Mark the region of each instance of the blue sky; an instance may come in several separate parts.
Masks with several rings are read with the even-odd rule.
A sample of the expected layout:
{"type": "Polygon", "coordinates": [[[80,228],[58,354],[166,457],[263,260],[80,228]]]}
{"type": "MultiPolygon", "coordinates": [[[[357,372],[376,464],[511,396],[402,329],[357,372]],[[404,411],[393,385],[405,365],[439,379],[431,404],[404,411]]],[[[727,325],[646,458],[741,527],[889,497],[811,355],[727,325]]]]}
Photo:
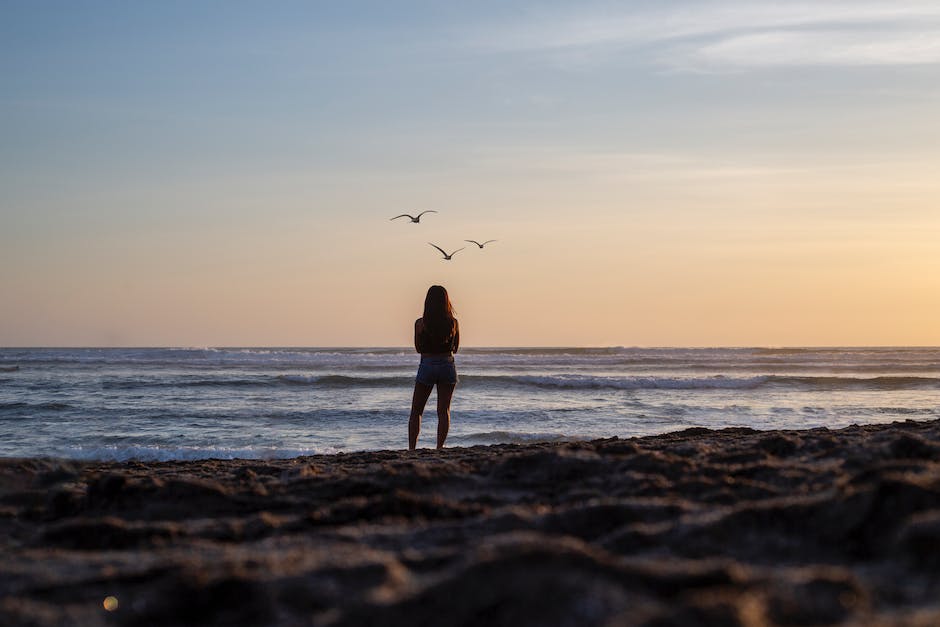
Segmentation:
{"type": "MultiPolygon", "coordinates": [[[[124,168],[134,173],[141,162],[174,169],[213,168],[367,167],[460,161],[462,151],[494,146],[583,146],[601,150],[702,149],[750,151],[758,144],[785,151],[796,127],[839,127],[845,113],[877,119],[880,108],[917,110],[936,101],[936,65],[940,59],[940,7],[928,2],[728,3],[482,3],[442,9],[438,3],[189,3],[5,3],[2,52],[4,132],[4,158],[31,170],[59,165],[72,172],[71,156],[85,146],[81,167],[124,168]]],[[[890,130],[865,129],[880,143],[890,130]]]]}
{"type": "MultiPolygon", "coordinates": [[[[937,233],[940,128],[940,5],[934,2],[711,2],[480,2],[476,3],[174,2],[0,2],[0,290],[13,296],[1,313],[0,344],[139,343],[399,343],[391,324],[361,340],[342,313],[361,285],[395,309],[429,280],[453,281],[475,302],[507,273],[525,286],[499,292],[509,308],[559,309],[555,288],[590,291],[616,273],[620,291],[668,309],[701,307],[704,318],[720,317],[721,308],[684,282],[682,267],[701,267],[747,283],[721,260],[789,269],[801,257],[832,268],[831,285],[859,282],[859,259],[916,250],[871,289],[879,299],[903,282],[907,309],[924,307],[930,282],[910,283],[917,268],[936,267],[936,254],[922,238],[937,233]],[[426,241],[431,235],[461,243],[458,227],[471,238],[498,236],[515,242],[492,267],[424,270],[426,241]],[[442,218],[400,253],[382,229],[387,215],[435,207],[442,218]],[[221,331],[216,322],[224,310],[250,308],[230,286],[234,267],[245,292],[254,292],[277,310],[300,309],[308,318],[269,319],[259,312],[221,331]],[[690,295],[680,302],[634,276],[637,266],[653,264],[658,281],[690,295]],[[146,315],[158,303],[183,303],[179,318],[163,326],[146,315]],[[330,295],[340,313],[327,314],[321,301],[298,302],[297,289],[330,295]],[[844,250],[847,266],[831,265],[830,250],[844,250]],[[153,288],[126,300],[120,294],[137,284],[153,288]],[[307,280],[270,285],[300,269],[307,280]],[[871,243],[881,233],[890,248],[871,243]],[[555,268],[561,249],[568,265],[555,268]]],[[[868,301],[852,296],[796,323],[788,332],[735,334],[734,321],[670,335],[684,320],[650,307],[629,334],[618,328],[627,299],[610,299],[589,333],[580,331],[587,309],[558,315],[544,330],[486,328],[478,343],[804,343],[926,342],[936,335],[877,333],[896,319],[887,313],[831,340],[810,332],[868,301]]],[[[805,278],[794,271],[779,277],[793,299],[805,278]]],[[[749,306],[747,285],[734,299],[748,317],[767,314],[749,306]]]]}

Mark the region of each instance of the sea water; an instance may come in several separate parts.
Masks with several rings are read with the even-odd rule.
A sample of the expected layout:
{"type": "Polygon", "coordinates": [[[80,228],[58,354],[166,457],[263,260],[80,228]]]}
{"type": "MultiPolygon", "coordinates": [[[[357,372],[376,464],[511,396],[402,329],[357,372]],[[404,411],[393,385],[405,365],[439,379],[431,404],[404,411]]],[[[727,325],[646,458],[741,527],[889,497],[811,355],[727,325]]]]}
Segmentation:
{"type": "MultiPolygon", "coordinates": [[[[404,348],[212,348],[90,349],[0,349],[0,457],[48,456],[102,460],[160,460],[216,458],[264,458],[406,447],[409,412],[418,355],[404,348]]],[[[940,417],[940,348],[476,348],[462,349],[456,358],[460,381],[453,402],[449,446],[659,434],[695,426],[714,428],[744,426],[759,429],[835,428],[908,419],[925,420],[940,417]]],[[[424,415],[419,446],[433,446],[437,421],[433,394],[424,415]]]]}

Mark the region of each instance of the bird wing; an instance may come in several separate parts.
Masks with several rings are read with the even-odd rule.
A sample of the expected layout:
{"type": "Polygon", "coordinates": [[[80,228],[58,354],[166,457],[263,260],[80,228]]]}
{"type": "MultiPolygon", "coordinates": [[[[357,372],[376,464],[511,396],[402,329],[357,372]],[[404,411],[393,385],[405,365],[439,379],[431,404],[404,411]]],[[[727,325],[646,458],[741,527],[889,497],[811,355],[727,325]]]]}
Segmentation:
{"type": "Polygon", "coordinates": [[[429,244],[441,252],[445,257],[448,256],[446,252],[444,250],[437,246],[432,243],[429,242],[429,244]]]}
{"type": "Polygon", "coordinates": [[[477,246],[481,246],[482,245],[478,242],[474,240],[463,240],[466,242],[473,243],[477,245],[477,246]]]}
{"type": "Polygon", "coordinates": [[[484,242],[483,241],[483,245],[487,245],[486,244],[498,241],[499,240],[493,239],[489,240],[488,240],[484,242]]]}
{"type": "Polygon", "coordinates": [[[452,256],[458,252],[462,250],[464,250],[465,247],[463,247],[456,250],[451,253],[450,252],[450,256],[452,256]]]}
{"type": "Polygon", "coordinates": [[[411,219],[415,219],[413,217],[408,214],[402,214],[389,219],[392,220],[397,219],[401,217],[407,217],[411,219]]]}
{"type": "Polygon", "coordinates": [[[425,214],[428,213],[437,213],[437,211],[435,210],[427,210],[420,213],[419,213],[417,217],[419,218],[425,214]]]}

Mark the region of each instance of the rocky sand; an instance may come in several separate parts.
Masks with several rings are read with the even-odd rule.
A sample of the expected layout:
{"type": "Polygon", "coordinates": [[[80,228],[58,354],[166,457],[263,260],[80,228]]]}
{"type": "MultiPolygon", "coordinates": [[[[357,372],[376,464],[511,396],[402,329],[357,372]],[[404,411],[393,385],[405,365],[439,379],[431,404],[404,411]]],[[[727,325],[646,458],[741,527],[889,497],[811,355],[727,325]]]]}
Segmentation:
{"type": "Polygon", "coordinates": [[[940,420],[831,430],[775,431],[693,429],[639,439],[344,454],[268,461],[249,460],[147,463],[83,463],[41,459],[0,459],[0,624],[7,625],[568,625],[940,625],[940,420]]]}

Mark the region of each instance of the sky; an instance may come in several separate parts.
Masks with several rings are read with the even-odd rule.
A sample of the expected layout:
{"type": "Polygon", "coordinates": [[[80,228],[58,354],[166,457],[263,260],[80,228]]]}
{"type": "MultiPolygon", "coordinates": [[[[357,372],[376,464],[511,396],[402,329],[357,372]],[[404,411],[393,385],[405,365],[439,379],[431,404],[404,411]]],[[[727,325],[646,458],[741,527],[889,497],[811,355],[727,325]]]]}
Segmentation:
{"type": "Polygon", "coordinates": [[[773,346],[940,345],[940,2],[910,0],[522,2],[43,2],[0,0],[0,346],[407,346],[428,285],[447,286],[459,318],[464,346],[773,346]],[[445,262],[428,242],[451,251],[467,239],[498,239],[483,250],[470,246],[445,262]],[[433,208],[418,225],[388,218],[433,208]]]}

